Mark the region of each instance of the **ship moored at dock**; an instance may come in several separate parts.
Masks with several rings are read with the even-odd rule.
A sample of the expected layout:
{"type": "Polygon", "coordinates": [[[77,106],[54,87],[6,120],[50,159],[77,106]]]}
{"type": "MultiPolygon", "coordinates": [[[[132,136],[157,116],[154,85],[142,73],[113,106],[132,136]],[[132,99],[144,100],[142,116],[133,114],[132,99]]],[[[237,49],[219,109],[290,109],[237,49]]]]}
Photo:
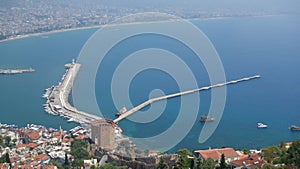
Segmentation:
{"type": "Polygon", "coordinates": [[[90,124],[93,120],[97,120],[102,119],[101,117],[81,111],[77,109],[70,104],[68,99],[72,89],[74,80],[79,70],[81,65],[77,63],[76,64],[73,59],[73,62],[65,65],[66,69],[66,73],[62,76],[61,81],[57,86],[53,86],[49,88],[45,89],[45,93],[42,97],[46,99],[46,103],[43,105],[44,109],[47,113],[55,115],[59,115],[63,117],[69,119],[68,122],[86,123],[90,124]]]}
{"type": "Polygon", "coordinates": [[[29,72],[33,72],[36,70],[34,69],[31,68],[27,69],[0,69],[0,74],[19,74],[29,72]]]}

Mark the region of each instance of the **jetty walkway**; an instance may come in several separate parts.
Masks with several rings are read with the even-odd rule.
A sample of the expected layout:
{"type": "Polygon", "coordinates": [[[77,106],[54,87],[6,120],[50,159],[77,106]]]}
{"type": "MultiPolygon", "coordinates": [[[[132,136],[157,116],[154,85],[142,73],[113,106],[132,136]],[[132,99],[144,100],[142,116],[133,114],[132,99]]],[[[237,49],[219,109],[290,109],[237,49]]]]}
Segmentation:
{"type": "MultiPolygon", "coordinates": [[[[102,119],[101,117],[88,113],[78,110],[69,103],[69,96],[73,86],[73,83],[79,70],[81,65],[73,61],[71,64],[67,64],[65,65],[67,69],[65,74],[64,74],[60,83],[56,86],[46,89],[46,93],[43,97],[47,98],[47,102],[44,105],[45,111],[52,114],[62,116],[70,119],[67,121],[72,121],[82,123],[86,123],[91,124],[93,120],[98,120],[102,119]]],[[[210,89],[224,86],[254,79],[262,77],[259,75],[254,75],[256,76],[247,77],[222,83],[217,84],[196,89],[175,93],[163,96],[150,99],[131,109],[122,114],[111,122],[117,123],[127,117],[147,106],[155,102],[167,99],[185,95],[190,94],[204,90],[208,90],[210,89]]]]}
{"type": "Polygon", "coordinates": [[[45,106],[47,110],[48,108],[49,113],[62,116],[69,119],[70,123],[72,121],[82,123],[88,123],[90,124],[93,120],[97,120],[102,119],[101,117],[88,113],[79,110],[72,106],[69,102],[69,98],[73,85],[73,83],[79,70],[81,65],[73,61],[71,64],[67,64],[65,65],[66,69],[67,69],[65,74],[63,75],[62,80],[59,84],[58,86],[53,87],[52,91],[46,96],[47,98],[47,103],[45,106]]]}
{"type": "Polygon", "coordinates": [[[254,76],[249,77],[238,79],[239,80],[234,80],[227,82],[222,83],[209,86],[203,87],[196,89],[180,92],[172,94],[159,97],[150,99],[133,108],[122,114],[117,118],[112,122],[117,123],[123,119],[131,115],[141,109],[145,107],[154,102],[167,99],[176,97],[193,93],[198,92],[204,90],[208,90],[214,88],[221,87],[227,85],[233,84],[258,78],[262,77],[260,75],[256,75],[254,76]]]}

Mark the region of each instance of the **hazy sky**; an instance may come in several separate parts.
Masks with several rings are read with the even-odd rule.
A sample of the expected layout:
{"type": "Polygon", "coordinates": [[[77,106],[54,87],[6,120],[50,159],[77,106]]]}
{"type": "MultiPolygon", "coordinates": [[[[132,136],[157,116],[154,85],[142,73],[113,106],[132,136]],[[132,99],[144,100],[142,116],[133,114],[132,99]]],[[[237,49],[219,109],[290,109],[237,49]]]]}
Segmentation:
{"type": "Polygon", "coordinates": [[[241,10],[251,11],[280,12],[299,13],[300,9],[300,0],[0,0],[0,8],[10,8],[16,5],[21,7],[24,3],[31,4],[41,3],[52,4],[62,4],[65,6],[71,7],[74,5],[86,6],[97,4],[114,7],[138,8],[142,8],[153,9],[153,12],[163,8],[174,9],[181,9],[185,10],[194,9],[208,12],[213,11],[220,10],[224,10],[243,11],[241,10]]]}
{"type": "MultiPolygon", "coordinates": [[[[159,7],[166,6],[193,8],[197,8],[205,10],[226,9],[238,10],[249,9],[282,10],[288,11],[288,10],[296,12],[300,9],[300,0],[104,0],[103,3],[117,6],[120,5],[135,7],[149,6],[155,6],[159,7]]],[[[98,2],[102,2],[98,0],[98,2]]]]}

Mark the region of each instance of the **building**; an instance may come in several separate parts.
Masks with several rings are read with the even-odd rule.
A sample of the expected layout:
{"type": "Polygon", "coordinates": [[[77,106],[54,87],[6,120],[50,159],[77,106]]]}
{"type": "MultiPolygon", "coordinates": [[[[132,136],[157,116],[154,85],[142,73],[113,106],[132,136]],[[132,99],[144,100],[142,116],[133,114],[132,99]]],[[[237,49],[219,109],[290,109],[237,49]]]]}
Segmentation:
{"type": "Polygon", "coordinates": [[[232,168],[241,169],[248,169],[263,168],[263,166],[267,164],[267,161],[266,161],[257,154],[255,153],[250,153],[252,154],[242,156],[237,160],[231,161],[231,164],[232,168]]]}
{"type": "Polygon", "coordinates": [[[236,151],[232,148],[223,148],[219,149],[215,149],[203,150],[198,150],[194,151],[195,154],[199,156],[202,160],[206,160],[210,158],[214,160],[215,161],[220,161],[222,154],[224,154],[226,162],[228,163],[234,160],[237,160],[239,156],[236,151]]]}
{"type": "Polygon", "coordinates": [[[114,148],[115,142],[114,132],[114,128],[112,124],[108,123],[107,120],[103,119],[99,120],[96,120],[92,122],[91,133],[92,140],[94,141],[96,145],[102,148],[109,149],[110,149],[114,148]]]}

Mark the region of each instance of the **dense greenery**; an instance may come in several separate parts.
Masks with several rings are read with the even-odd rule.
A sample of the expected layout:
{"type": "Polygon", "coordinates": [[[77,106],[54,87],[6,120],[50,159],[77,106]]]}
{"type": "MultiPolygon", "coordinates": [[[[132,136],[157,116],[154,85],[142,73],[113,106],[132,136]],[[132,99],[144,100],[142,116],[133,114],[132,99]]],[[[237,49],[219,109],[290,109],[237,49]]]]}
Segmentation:
{"type": "Polygon", "coordinates": [[[0,157],[0,163],[10,163],[9,155],[10,154],[6,153],[0,157]]]}
{"type": "Polygon", "coordinates": [[[83,140],[74,140],[71,144],[71,153],[74,157],[74,160],[72,164],[74,168],[79,168],[84,165],[83,164],[84,159],[88,159],[90,158],[89,154],[87,150],[88,144],[89,143],[83,140]]]}
{"type": "Polygon", "coordinates": [[[265,160],[269,163],[268,165],[264,167],[265,169],[274,168],[275,165],[279,166],[281,166],[276,168],[291,169],[296,168],[294,169],[300,168],[300,140],[295,140],[292,144],[289,149],[287,149],[285,148],[285,144],[281,144],[278,146],[270,146],[264,149],[263,150],[262,154],[265,160]]]}
{"type": "MultiPolygon", "coordinates": [[[[295,140],[287,150],[286,143],[282,143],[278,146],[270,146],[263,149],[261,155],[269,164],[264,165],[263,169],[300,169],[300,140],[295,140]]],[[[176,169],[187,169],[191,168],[196,169],[211,169],[215,168],[220,169],[229,169],[230,165],[226,164],[224,154],[222,154],[219,164],[212,159],[203,160],[198,157],[195,162],[192,153],[187,149],[181,149],[177,151],[178,158],[173,168],[176,169]]],[[[67,153],[66,152],[64,163],[60,163],[52,159],[51,164],[56,165],[60,169],[77,168],[81,168],[83,165],[83,160],[92,158],[89,154],[89,142],[84,140],[75,140],[71,143],[71,150],[70,154],[74,155],[74,159],[71,163],[68,159],[67,153]]],[[[0,135],[0,150],[2,146],[3,147],[10,146],[16,143],[17,139],[12,139],[8,136],[2,137],[4,136],[0,135]]],[[[91,166],[91,169],[119,169],[124,167],[118,166],[116,162],[112,162],[100,167],[91,166]]],[[[162,157],[159,161],[156,168],[159,169],[168,169],[170,164],[166,163],[162,157]]],[[[0,159],[0,163],[10,163],[9,153],[5,153],[0,159]]],[[[244,153],[249,153],[249,150],[244,150],[244,153]]]]}
{"type": "Polygon", "coordinates": [[[177,153],[179,157],[177,162],[176,163],[174,167],[174,169],[186,169],[193,168],[193,159],[187,158],[190,157],[188,156],[193,157],[193,154],[187,149],[179,149],[177,153]]]}
{"type": "Polygon", "coordinates": [[[300,140],[297,140],[293,142],[291,146],[288,150],[287,153],[286,164],[288,164],[296,166],[299,168],[300,168],[300,140]]]}
{"type": "Polygon", "coordinates": [[[213,159],[209,158],[209,159],[203,161],[203,164],[199,167],[202,169],[211,169],[215,168],[216,164],[216,163],[213,159]]]}
{"type": "Polygon", "coordinates": [[[158,163],[157,169],[168,169],[169,168],[167,163],[162,159],[164,158],[160,158],[159,165],[158,163]]]}
{"type": "Polygon", "coordinates": [[[105,165],[98,168],[96,169],[118,169],[123,168],[116,165],[118,164],[115,162],[111,162],[113,163],[109,163],[105,165]]]}

